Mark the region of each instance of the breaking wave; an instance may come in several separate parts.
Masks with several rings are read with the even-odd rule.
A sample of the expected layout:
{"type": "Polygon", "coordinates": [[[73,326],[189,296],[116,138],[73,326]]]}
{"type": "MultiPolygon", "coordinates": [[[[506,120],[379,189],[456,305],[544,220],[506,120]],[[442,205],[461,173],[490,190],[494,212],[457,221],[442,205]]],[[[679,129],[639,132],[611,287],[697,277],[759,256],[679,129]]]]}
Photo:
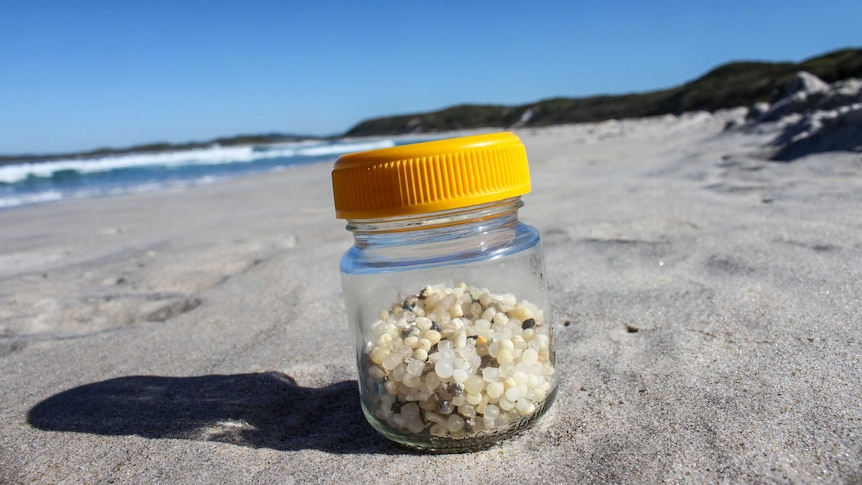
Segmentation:
{"type": "Polygon", "coordinates": [[[335,142],[311,144],[307,142],[268,146],[255,146],[225,147],[215,146],[199,149],[150,153],[115,155],[103,157],[57,160],[44,162],[13,164],[0,166],[0,183],[13,184],[33,178],[47,178],[63,172],[72,172],[83,174],[111,171],[130,168],[153,167],[174,167],[194,165],[217,165],[243,163],[275,158],[295,158],[299,163],[311,161],[307,158],[330,156],[359,151],[390,147],[396,145],[392,139],[387,140],[356,142],[335,142]]]}
{"type": "Polygon", "coordinates": [[[0,210],[22,206],[74,199],[110,196],[138,192],[202,185],[239,176],[280,170],[294,166],[312,163],[331,161],[341,154],[389,147],[423,140],[378,139],[374,140],[319,140],[267,145],[228,147],[214,145],[206,148],[116,155],[84,158],[71,158],[39,162],[13,163],[0,166],[0,210]]]}

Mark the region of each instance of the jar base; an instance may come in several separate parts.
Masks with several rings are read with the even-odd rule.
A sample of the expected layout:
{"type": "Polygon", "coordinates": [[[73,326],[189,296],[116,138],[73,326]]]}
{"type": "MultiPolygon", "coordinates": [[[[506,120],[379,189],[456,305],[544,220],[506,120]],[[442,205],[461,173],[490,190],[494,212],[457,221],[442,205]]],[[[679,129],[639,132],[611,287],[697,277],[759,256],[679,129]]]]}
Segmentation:
{"type": "Polygon", "coordinates": [[[484,450],[492,447],[507,439],[515,436],[530,428],[543,416],[547,413],[556,397],[558,385],[551,392],[533,413],[505,426],[476,432],[460,437],[443,437],[433,436],[428,431],[418,434],[409,434],[393,428],[375,417],[373,412],[368,409],[362,403],[362,410],[367,420],[378,433],[399,445],[417,452],[439,454],[472,452],[484,450]]]}

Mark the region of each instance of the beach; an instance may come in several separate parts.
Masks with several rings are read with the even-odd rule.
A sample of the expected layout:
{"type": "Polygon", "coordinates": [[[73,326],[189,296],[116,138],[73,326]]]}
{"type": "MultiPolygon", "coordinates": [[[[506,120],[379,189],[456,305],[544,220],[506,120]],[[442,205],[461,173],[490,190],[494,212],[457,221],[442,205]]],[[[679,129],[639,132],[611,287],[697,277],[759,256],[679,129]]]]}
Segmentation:
{"type": "Polygon", "coordinates": [[[366,423],[359,407],[355,353],[348,335],[337,261],[353,240],[333,211],[329,161],[202,185],[28,206],[0,212],[0,483],[45,483],[407,483],[805,482],[850,483],[862,480],[862,154],[846,152],[817,153],[786,162],[768,161],[761,155],[776,132],[727,130],[728,123],[742,123],[744,111],[728,111],[515,130],[527,147],[533,186],[519,215],[542,234],[554,316],[560,392],[549,414],[532,429],[484,452],[422,456],[387,442],[366,423]]]}

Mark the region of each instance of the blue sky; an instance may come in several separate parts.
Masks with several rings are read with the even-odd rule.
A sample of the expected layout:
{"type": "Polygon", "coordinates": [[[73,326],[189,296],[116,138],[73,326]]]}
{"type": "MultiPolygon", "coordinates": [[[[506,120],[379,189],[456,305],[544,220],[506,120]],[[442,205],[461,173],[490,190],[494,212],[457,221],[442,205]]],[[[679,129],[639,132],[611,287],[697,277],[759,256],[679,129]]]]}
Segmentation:
{"type": "Polygon", "coordinates": [[[776,1],[737,1],[473,2],[369,2],[87,1],[0,0],[0,153],[49,153],[157,142],[197,141],[243,133],[279,132],[321,134],[342,133],[364,118],[432,110],[462,103],[518,104],[555,96],[574,96],[641,91],[672,86],[699,76],[719,64],[733,60],[799,60],[839,48],[862,45],[862,4],[859,0],[826,2],[776,1]]]}

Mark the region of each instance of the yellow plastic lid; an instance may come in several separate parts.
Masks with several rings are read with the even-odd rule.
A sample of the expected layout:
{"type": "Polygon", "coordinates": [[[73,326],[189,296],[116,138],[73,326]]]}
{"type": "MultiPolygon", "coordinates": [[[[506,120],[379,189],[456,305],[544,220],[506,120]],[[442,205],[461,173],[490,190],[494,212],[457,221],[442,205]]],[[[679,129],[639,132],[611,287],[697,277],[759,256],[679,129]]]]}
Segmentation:
{"type": "Polygon", "coordinates": [[[504,132],[419,143],[343,155],[336,161],[332,174],[336,216],[342,219],[368,219],[433,212],[492,202],[529,193],[531,189],[526,149],[520,139],[512,133],[504,132]]]}

